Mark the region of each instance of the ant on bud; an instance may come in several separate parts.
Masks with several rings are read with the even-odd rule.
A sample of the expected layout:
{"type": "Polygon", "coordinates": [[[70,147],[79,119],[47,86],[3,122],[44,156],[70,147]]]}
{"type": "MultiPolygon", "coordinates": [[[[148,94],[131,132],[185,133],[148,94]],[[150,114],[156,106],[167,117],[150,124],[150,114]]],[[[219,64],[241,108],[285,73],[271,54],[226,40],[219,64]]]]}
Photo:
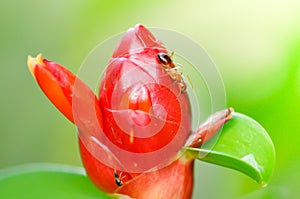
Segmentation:
{"type": "Polygon", "coordinates": [[[176,82],[179,88],[182,93],[186,91],[187,87],[185,83],[182,78],[182,73],[178,71],[177,70],[173,61],[171,57],[173,57],[174,53],[173,51],[170,57],[168,54],[160,52],[160,53],[157,54],[158,60],[160,62],[167,73],[171,78],[172,80],[176,82]]]}
{"type": "Polygon", "coordinates": [[[123,185],[123,182],[116,170],[114,172],[114,176],[115,182],[119,187],[123,185]]]}

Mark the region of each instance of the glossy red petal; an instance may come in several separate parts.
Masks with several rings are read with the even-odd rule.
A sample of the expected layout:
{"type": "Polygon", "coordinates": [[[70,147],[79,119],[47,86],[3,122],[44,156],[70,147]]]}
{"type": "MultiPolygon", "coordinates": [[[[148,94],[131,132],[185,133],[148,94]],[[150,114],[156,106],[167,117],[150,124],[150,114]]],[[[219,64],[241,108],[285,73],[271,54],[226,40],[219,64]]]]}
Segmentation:
{"type": "Polygon", "coordinates": [[[37,81],[40,87],[51,102],[55,105],[57,109],[67,117],[70,121],[74,123],[72,108],[72,103],[71,101],[65,94],[67,91],[60,86],[57,79],[56,78],[45,66],[40,65],[36,65],[35,67],[34,74],[37,81]]]}
{"type": "Polygon", "coordinates": [[[173,141],[176,135],[182,135],[175,140],[180,147],[184,145],[185,140],[189,134],[190,126],[190,118],[191,120],[189,101],[186,93],[181,93],[177,86],[165,72],[157,61],[157,57],[158,49],[147,49],[137,54],[131,54],[130,57],[123,57],[112,59],[105,73],[100,89],[100,103],[103,108],[103,118],[105,121],[104,131],[108,138],[119,147],[126,150],[139,153],[151,152],[159,149],[173,141]],[[132,97],[138,95],[136,98],[140,103],[135,103],[132,97]],[[149,114],[151,121],[150,125],[147,116],[149,114]],[[146,128],[139,128],[141,126],[146,128]]]}
{"type": "Polygon", "coordinates": [[[96,118],[97,122],[102,126],[102,116],[97,97],[95,95],[83,82],[72,73],[68,70],[62,66],[54,62],[46,60],[40,54],[35,58],[28,57],[28,64],[29,68],[39,85],[45,94],[49,99],[71,122],[75,123],[74,118],[74,113],[77,118],[76,120],[77,124],[75,124],[81,128],[85,128],[83,126],[77,123],[83,123],[88,120],[93,120],[96,118]],[[96,117],[91,117],[89,113],[89,109],[93,109],[95,113],[96,117]],[[76,96],[76,102],[81,105],[73,107],[74,96],[76,96]],[[81,106],[81,109],[77,108],[81,106]],[[76,115],[74,112],[75,109],[76,115]]]}

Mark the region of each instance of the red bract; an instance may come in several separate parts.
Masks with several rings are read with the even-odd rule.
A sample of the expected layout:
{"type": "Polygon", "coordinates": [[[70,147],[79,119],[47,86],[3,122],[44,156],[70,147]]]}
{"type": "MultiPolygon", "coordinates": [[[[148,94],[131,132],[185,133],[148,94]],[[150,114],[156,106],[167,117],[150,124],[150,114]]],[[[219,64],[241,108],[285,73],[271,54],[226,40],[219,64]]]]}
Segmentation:
{"type": "Polygon", "coordinates": [[[193,175],[193,159],[184,155],[177,157],[176,155],[187,142],[193,147],[197,147],[203,142],[210,138],[230,116],[231,110],[223,111],[217,115],[218,121],[213,126],[207,123],[191,134],[191,116],[189,100],[181,75],[169,61],[168,53],[165,47],[142,25],[138,25],[127,31],[116,48],[102,79],[99,92],[99,99],[79,78],[57,63],[46,60],[40,54],[35,58],[28,57],[28,66],[41,88],[53,104],[72,122],[78,126],[80,151],[83,163],[90,178],[99,188],[107,192],[123,193],[135,198],[190,198],[192,193],[193,175]],[[118,156],[118,152],[106,149],[109,142],[120,149],[120,154],[145,154],[145,160],[140,162],[131,157],[118,156]],[[123,170],[116,166],[103,161],[113,159],[128,168],[123,170]],[[146,158],[147,154],[153,154],[152,159],[146,158]],[[108,140],[103,141],[102,131],[108,140]]]}
{"type": "Polygon", "coordinates": [[[107,68],[101,84],[99,95],[102,109],[104,125],[104,132],[109,139],[119,147],[128,151],[138,153],[146,153],[161,149],[175,139],[176,134],[181,136],[175,140],[178,146],[177,151],[183,146],[187,137],[190,132],[190,125],[191,119],[189,101],[186,93],[181,93],[177,85],[166,73],[158,59],[158,53],[167,52],[166,50],[145,27],[138,25],[136,27],[128,30],[115,50],[112,58],[107,68]]]}

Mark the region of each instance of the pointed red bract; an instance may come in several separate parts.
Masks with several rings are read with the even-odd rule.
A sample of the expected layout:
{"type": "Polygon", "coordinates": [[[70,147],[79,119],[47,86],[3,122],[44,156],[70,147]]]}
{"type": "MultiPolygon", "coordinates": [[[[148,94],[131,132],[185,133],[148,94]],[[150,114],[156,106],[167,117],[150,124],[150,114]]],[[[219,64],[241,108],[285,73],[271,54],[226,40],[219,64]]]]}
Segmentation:
{"type": "Polygon", "coordinates": [[[88,174],[92,180],[98,187],[107,192],[113,192],[117,187],[113,178],[114,169],[103,164],[92,155],[88,150],[86,146],[92,133],[88,132],[93,128],[102,128],[102,116],[97,97],[95,95],[84,83],[68,70],[62,66],[54,62],[49,61],[45,59],[40,55],[35,58],[28,57],[28,64],[29,68],[42,90],[52,103],[72,122],[76,124],[80,132],[85,131],[79,134],[79,142],[82,160],[86,168],[88,174]],[[77,103],[74,106],[73,102],[77,103]]]}
{"type": "MultiPolygon", "coordinates": [[[[76,98],[78,103],[80,103],[81,107],[89,108],[91,107],[96,113],[98,121],[102,127],[102,117],[97,97],[95,95],[85,84],[71,72],[59,64],[45,59],[40,55],[35,58],[28,57],[28,65],[33,75],[38,83],[40,87],[48,98],[71,122],[75,123],[74,119],[73,98],[74,94],[79,97],[76,98]],[[77,91],[74,93],[74,89],[77,91]]],[[[83,118],[86,111],[77,112],[77,117],[83,118]]],[[[80,118],[76,122],[80,123],[80,118]]]]}
{"type": "Polygon", "coordinates": [[[166,48],[153,36],[151,32],[141,25],[137,25],[126,32],[116,48],[103,77],[99,92],[99,96],[105,125],[104,132],[109,139],[120,148],[135,153],[147,153],[159,150],[164,147],[169,145],[174,147],[168,151],[175,154],[184,144],[190,132],[191,116],[189,100],[187,94],[181,92],[176,83],[166,72],[158,59],[158,53],[162,52],[167,53],[166,48]],[[138,96],[139,103],[135,103],[132,96],[138,96]],[[178,146],[172,145],[172,141],[176,142],[178,146]],[[147,108],[151,103],[151,109],[147,108]],[[143,97],[148,99],[141,100],[143,97]]]}
{"type": "Polygon", "coordinates": [[[72,122],[74,122],[72,111],[72,100],[70,99],[70,95],[72,92],[72,85],[74,84],[75,76],[70,72],[60,65],[53,62],[49,62],[40,55],[35,58],[28,57],[28,65],[32,73],[36,79],[40,87],[52,103],[72,122]]]}

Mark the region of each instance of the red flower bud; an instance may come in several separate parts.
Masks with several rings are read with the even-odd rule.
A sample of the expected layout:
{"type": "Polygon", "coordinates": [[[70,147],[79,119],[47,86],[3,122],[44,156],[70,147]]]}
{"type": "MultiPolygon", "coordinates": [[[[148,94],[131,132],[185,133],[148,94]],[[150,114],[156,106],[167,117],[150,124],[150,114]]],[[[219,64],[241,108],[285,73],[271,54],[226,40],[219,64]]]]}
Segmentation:
{"type": "Polygon", "coordinates": [[[190,128],[191,118],[189,100],[186,92],[182,93],[177,84],[167,73],[162,64],[157,57],[159,53],[167,53],[166,49],[155,38],[143,25],[138,25],[134,28],[128,30],[115,50],[112,58],[107,68],[101,84],[99,95],[103,114],[104,125],[104,132],[110,141],[122,149],[137,153],[146,153],[158,150],[165,146],[175,139],[175,135],[180,135],[180,139],[176,138],[178,150],[183,146],[190,132],[190,128]]]}
{"type": "Polygon", "coordinates": [[[78,127],[79,135],[79,143],[82,160],[88,175],[98,188],[111,193],[115,192],[125,194],[135,198],[190,198],[192,193],[193,177],[193,159],[184,155],[178,159],[177,154],[186,143],[196,147],[212,136],[229,117],[225,114],[218,115],[218,122],[212,126],[206,123],[190,136],[191,114],[189,101],[186,90],[186,85],[166,49],[144,26],[138,25],[127,31],[116,48],[102,79],[99,92],[99,100],[95,95],[80,79],[59,64],[46,60],[40,54],[35,58],[28,57],[28,65],[42,90],[54,105],[72,122],[78,127]],[[113,151],[109,148],[109,144],[113,144],[119,151],[113,151]],[[126,156],[127,152],[134,155],[126,156]],[[143,158],[135,159],[136,155],[143,158]],[[119,164],[110,164],[115,161],[119,164]]]}

